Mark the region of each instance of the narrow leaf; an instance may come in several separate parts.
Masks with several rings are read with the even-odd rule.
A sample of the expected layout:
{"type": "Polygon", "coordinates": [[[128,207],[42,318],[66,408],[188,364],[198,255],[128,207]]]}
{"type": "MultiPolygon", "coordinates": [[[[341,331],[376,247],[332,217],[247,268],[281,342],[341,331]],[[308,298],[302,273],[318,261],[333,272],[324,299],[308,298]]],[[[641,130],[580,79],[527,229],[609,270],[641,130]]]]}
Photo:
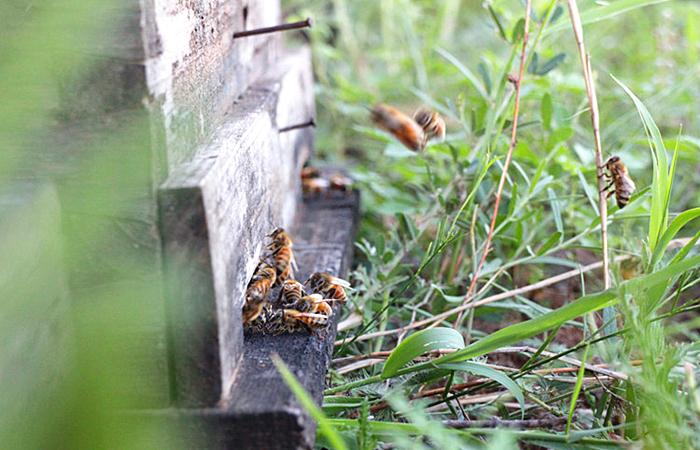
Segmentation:
{"type": "Polygon", "coordinates": [[[330,424],[322,411],[301,385],[295,376],[277,354],[272,354],[272,360],[280,374],[303,408],[306,409],[318,424],[320,433],[324,435],[333,448],[343,450],[347,449],[345,442],[335,428],[330,424]]]}
{"type": "Polygon", "coordinates": [[[432,350],[449,348],[452,349],[460,349],[464,347],[464,341],[462,335],[457,331],[451,328],[434,328],[419,331],[411,335],[407,338],[392,351],[384,366],[381,376],[384,379],[394,376],[396,372],[417,357],[426,353],[432,350]]]}
{"type": "Polygon", "coordinates": [[[588,313],[599,310],[605,307],[613,305],[618,302],[614,291],[610,290],[581,297],[575,301],[563,307],[542,316],[504,328],[495,332],[457,352],[443,356],[434,360],[432,364],[442,364],[448,362],[468,360],[488,353],[499,348],[511,345],[556,327],[568,321],[588,313]]]}
{"type": "Polygon", "coordinates": [[[590,345],[587,345],[585,348],[583,357],[578,371],[576,384],[573,391],[568,414],[567,418],[566,431],[567,436],[570,432],[571,424],[576,407],[577,400],[580,394],[583,383],[583,379],[585,371],[585,366],[590,345]]]}
{"type": "Polygon", "coordinates": [[[489,96],[485,88],[481,83],[475,74],[467,67],[463,64],[454,56],[446,50],[438,47],[435,51],[439,54],[449,62],[462,73],[465,77],[474,87],[484,100],[488,100],[489,96]]]}
{"type": "Polygon", "coordinates": [[[540,67],[537,68],[536,74],[542,76],[546,75],[548,73],[553,70],[557,67],[565,60],[566,56],[564,53],[560,53],[555,56],[546,62],[540,67]]]}
{"type": "MultiPolygon", "coordinates": [[[[586,10],[581,13],[581,21],[583,25],[597,22],[609,19],[616,16],[638,8],[667,2],[671,0],[618,0],[605,4],[602,6],[595,6],[586,10]]],[[[569,29],[570,25],[567,21],[562,21],[545,30],[543,34],[545,36],[551,35],[569,29]]]]}
{"type": "Polygon", "coordinates": [[[700,208],[694,208],[685,211],[676,216],[665,231],[660,239],[651,259],[651,267],[654,268],[661,259],[669,243],[684,226],[690,222],[700,217],[700,208]]]}

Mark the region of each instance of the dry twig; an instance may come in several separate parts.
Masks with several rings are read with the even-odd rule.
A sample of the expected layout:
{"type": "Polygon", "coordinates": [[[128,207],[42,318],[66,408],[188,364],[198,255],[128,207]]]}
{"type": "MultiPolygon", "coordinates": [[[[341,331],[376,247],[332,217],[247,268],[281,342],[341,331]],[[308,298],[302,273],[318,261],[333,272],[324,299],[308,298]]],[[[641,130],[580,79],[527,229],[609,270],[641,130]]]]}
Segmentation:
{"type": "Polygon", "coordinates": [[[603,271],[604,289],[610,288],[609,267],[609,257],[607,233],[607,197],[604,191],[605,186],[599,118],[599,111],[596,92],[590,62],[590,56],[586,51],[584,41],[582,24],[576,0],[567,0],[569,12],[581,62],[588,99],[594,138],[596,170],[598,184],[599,198],[599,209],[601,220],[601,234],[603,257],[603,271]]]}

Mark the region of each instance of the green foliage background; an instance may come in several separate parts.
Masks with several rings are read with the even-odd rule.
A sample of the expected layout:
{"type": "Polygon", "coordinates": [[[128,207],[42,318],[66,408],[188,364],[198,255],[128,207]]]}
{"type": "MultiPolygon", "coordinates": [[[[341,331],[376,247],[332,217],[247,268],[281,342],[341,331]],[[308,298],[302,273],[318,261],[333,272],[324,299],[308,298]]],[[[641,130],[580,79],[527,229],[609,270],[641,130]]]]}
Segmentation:
{"type": "MultiPolygon", "coordinates": [[[[700,65],[700,5],[690,0],[581,0],[587,43],[597,80],[604,150],[622,157],[640,189],[626,209],[611,208],[611,256],[633,256],[635,277],[625,282],[621,263],[613,266],[614,289],[600,294],[600,281],[587,276],[576,292],[567,292],[566,306],[519,296],[472,310],[463,330],[447,332],[450,322],[397,343],[393,335],[339,345],[335,357],[361,356],[373,351],[394,350],[389,361],[344,374],[333,369],[322,413],[314,410],[322,432],[320,444],[343,439],[346,446],[365,449],[388,443],[403,448],[508,448],[524,441],[552,448],[616,448],[611,432],[649,448],[700,448],[700,403],[695,381],[698,373],[698,302],[697,207],[700,203],[700,138],[698,108],[700,65]],[[446,418],[533,418],[542,411],[568,418],[567,431],[552,429],[504,432],[491,429],[452,430],[443,423],[446,418]],[[583,370],[558,380],[534,374],[533,369],[565,366],[564,355],[612,364],[612,368],[630,374],[630,381],[610,383],[607,392],[583,383],[583,370]],[[552,351],[554,356],[537,355],[513,372],[487,364],[484,353],[520,343],[552,351]],[[466,381],[471,374],[492,380],[475,389],[446,394],[432,403],[406,400],[422,387],[466,381]],[[460,410],[456,398],[503,386],[504,396],[460,410]],[[426,349],[457,348],[457,353],[429,363],[408,363],[426,349]],[[613,319],[598,331],[590,312],[603,307],[613,319]],[[666,248],[677,236],[695,239],[683,247],[666,248]],[[558,332],[582,337],[576,342],[549,339],[558,332]],[[384,402],[389,406],[374,413],[371,408],[384,402]],[[629,88],[629,94],[609,74],[629,88]]],[[[512,88],[506,81],[518,49],[523,3],[516,0],[288,0],[283,3],[290,20],[312,15],[316,25],[307,34],[313,49],[317,84],[318,157],[332,164],[349,164],[363,197],[363,215],[352,304],[346,309],[362,318],[362,326],[345,331],[341,337],[353,339],[368,332],[391,330],[457,306],[482,248],[511,119],[512,88]],[[395,104],[409,112],[422,103],[437,109],[448,119],[448,143],[430,146],[421,156],[409,152],[368,123],[367,108],[379,101],[395,104]]],[[[130,286],[74,293],[75,350],[18,355],[10,344],[32,324],[44,320],[44,302],[28,302],[53,286],[53,270],[39,273],[23,266],[39,250],[47,266],[89,267],[92,256],[107,251],[111,238],[95,216],[71,225],[68,233],[83,238],[66,248],[56,248],[55,223],[43,219],[55,193],[48,190],[23,221],[0,221],[0,442],[9,448],[174,448],[175,431],[111,412],[142,406],[138,393],[151,388],[138,371],[132,372],[124,358],[124,331],[143,318],[134,313],[156,287],[148,277],[130,286]],[[38,375],[57,366],[63,368],[49,384],[38,375]]],[[[599,240],[591,133],[583,82],[563,2],[537,0],[533,16],[533,49],[523,89],[521,126],[492,251],[480,277],[487,286],[477,298],[541,280],[558,267],[578,268],[584,257],[598,257],[599,240]]],[[[84,44],[105,42],[124,5],[104,0],[63,0],[45,3],[5,0],[0,5],[0,189],[10,191],[20,182],[43,180],[48,172],[38,155],[52,152],[44,135],[61,121],[62,88],[90,69],[91,55],[84,44]]],[[[141,165],[148,126],[138,117],[112,124],[92,145],[74,148],[72,178],[95,188],[87,191],[67,183],[61,201],[69,207],[95,206],[103,216],[134,207],[133,192],[99,183],[106,179],[138,187],[149,177],[141,165]]],[[[114,254],[114,271],[138,279],[150,264],[136,255],[114,254]]]]}

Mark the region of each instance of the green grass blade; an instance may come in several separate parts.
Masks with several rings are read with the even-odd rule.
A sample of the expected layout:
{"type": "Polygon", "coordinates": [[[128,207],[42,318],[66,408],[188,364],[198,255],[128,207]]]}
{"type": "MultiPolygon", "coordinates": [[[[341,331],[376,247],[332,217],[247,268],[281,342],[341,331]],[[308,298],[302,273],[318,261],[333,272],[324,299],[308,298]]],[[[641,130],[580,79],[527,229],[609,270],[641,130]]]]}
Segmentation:
{"type": "Polygon", "coordinates": [[[652,194],[648,238],[651,252],[655,252],[659,241],[667,226],[670,191],[669,166],[666,148],[660,132],[649,111],[640,99],[621,81],[611,75],[615,82],[620,85],[632,100],[642,120],[648,140],[652,156],[653,167],[652,194]]]}
{"type": "Polygon", "coordinates": [[[700,265],[700,255],[695,255],[695,256],[672,263],[662,269],[644,276],[633,279],[621,284],[619,288],[624,289],[629,289],[633,290],[638,289],[648,289],[660,283],[669,283],[669,280],[676,276],[681,274],[686,271],[694,268],[700,265]]]}
{"type": "Polygon", "coordinates": [[[409,336],[394,349],[385,364],[381,375],[384,379],[389,378],[395,375],[397,371],[415,358],[432,350],[449,348],[454,349],[459,349],[464,348],[464,340],[461,334],[457,331],[451,328],[433,328],[419,331],[409,336]]]}
{"type": "Polygon", "coordinates": [[[661,237],[651,259],[651,265],[652,269],[656,266],[661,259],[669,243],[684,226],[690,222],[700,217],[700,207],[684,211],[673,219],[661,237]]]}
{"type": "Polygon", "coordinates": [[[466,360],[483,355],[502,347],[511,345],[551,329],[580,316],[615,304],[617,300],[615,290],[610,290],[581,297],[568,305],[536,318],[507,327],[495,332],[457,352],[440,357],[433,361],[433,365],[438,365],[443,363],[466,360]]]}
{"type": "Polygon", "coordinates": [[[581,361],[582,363],[580,366],[578,371],[576,384],[572,394],[569,410],[567,418],[566,430],[566,434],[569,435],[570,433],[570,429],[578,398],[580,394],[583,383],[583,379],[585,371],[585,366],[590,346],[588,344],[585,348],[583,357],[581,361]]]}
{"type": "Polygon", "coordinates": [[[334,449],[347,450],[345,442],[314,401],[301,385],[293,374],[279,356],[275,354],[276,355],[272,355],[272,360],[280,374],[303,408],[307,410],[318,424],[319,430],[333,447],[334,449]]]}
{"type": "Polygon", "coordinates": [[[438,47],[435,51],[444,58],[460,71],[473,86],[484,100],[489,101],[489,95],[486,90],[486,89],[479,79],[468,67],[463,64],[453,55],[446,50],[438,47]]]}
{"type": "MultiPolygon", "coordinates": [[[[583,25],[603,21],[636,9],[652,5],[668,2],[671,0],[618,0],[616,1],[607,3],[602,6],[595,6],[586,10],[581,13],[581,21],[583,25]]],[[[560,21],[544,31],[544,36],[548,36],[572,28],[568,21],[560,21]]]]}
{"type": "Polygon", "coordinates": [[[700,238],[700,229],[684,246],[674,257],[671,262],[674,263],[683,259],[684,259],[696,244],[700,238]]]}

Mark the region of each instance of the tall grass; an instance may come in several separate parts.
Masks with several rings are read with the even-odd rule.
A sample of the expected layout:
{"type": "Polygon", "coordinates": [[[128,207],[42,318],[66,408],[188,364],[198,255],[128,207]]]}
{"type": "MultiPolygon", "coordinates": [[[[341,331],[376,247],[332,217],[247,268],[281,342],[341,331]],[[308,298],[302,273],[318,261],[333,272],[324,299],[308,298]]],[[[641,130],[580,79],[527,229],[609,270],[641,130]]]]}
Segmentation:
{"type": "MultiPolygon", "coordinates": [[[[349,161],[363,196],[363,215],[351,310],[363,317],[362,325],[341,333],[325,402],[331,425],[372,437],[370,442],[420,446],[435,443],[449,447],[456,436],[463,445],[487,446],[493,430],[449,428],[451,422],[497,418],[508,421],[544,415],[565,419],[566,429],[518,430],[510,438],[553,448],[617,447],[624,440],[651,448],[690,448],[698,443],[698,415],[692,408],[692,383],[682,368],[697,355],[697,332],[693,329],[698,300],[694,289],[698,273],[697,180],[688,174],[698,164],[697,151],[689,144],[698,127],[698,117],[688,108],[698,89],[680,81],[672,88],[649,70],[659,59],[672,60],[678,80],[693,76],[697,68],[686,57],[688,48],[698,48],[696,33],[685,4],[668,1],[622,0],[599,5],[581,1],[588,50],[595,54],[590,72],[597,85],[604,157],[619,153],[640,189],[625,209],[609,209],[612,286],[606,290],[600,275],[582,271],[578,281],[534,293],[507,295],[511,290],[546,279],[561,268],[578,269],[600,255],[600,212],[593,183],[595,172],[583,78],[577,65],[570,25],[557,2],[534,2],[532,18],[535,33],[522,95],[521,129],[497,214],[490,254],[481,272],[470,319],[458,331],[448,329],[487,243],[489,217],[508,145],[514,96],[507,75],[514,72],[524,10],[520,2],[465,2],[446,41],[439,21],[429,20],[439,9],[431,2],[340,2],[353,24],[353,44],[362,56],[345,64],[343,41],[334,37],[334,9],[325,10],[328,28],[314,30],[310,36],[319,73],[320,156],[332,162],[349,161]],[[371,127],[362,109],[375,101],[394,102],[408,110],[423,102],[448,117],[448,143],[431,147],[417,157],[371,127]],[[678,37],[678,51],[669,54],[654,37],[655,28],[678,37]],[[605,307],[610,313],[590,328],[580,317],[605,307]],[[678,132],[677,120],[683,120],[683,132],[670,159],[665,147],[678,132]],[[634,91],[653,104],[658,127],[634,91]],[[626,82],[622,89],[605,75],[610,71],[626,82]],[[504,299],[481,305],[478,300],[502,293],[504,299]],[[416,442],[405,438],[422,434],[427,437],[416,442]],[[639,49],[659,47],[657,52],[640,53],[639,49]],[[465,346],[463,335],[474,339],[465,346]],[[690,237],[679,245],[675,238],[690,237]]],[[[302,15],[322,12],[310,3],[287,2],[302,15]]]]}

